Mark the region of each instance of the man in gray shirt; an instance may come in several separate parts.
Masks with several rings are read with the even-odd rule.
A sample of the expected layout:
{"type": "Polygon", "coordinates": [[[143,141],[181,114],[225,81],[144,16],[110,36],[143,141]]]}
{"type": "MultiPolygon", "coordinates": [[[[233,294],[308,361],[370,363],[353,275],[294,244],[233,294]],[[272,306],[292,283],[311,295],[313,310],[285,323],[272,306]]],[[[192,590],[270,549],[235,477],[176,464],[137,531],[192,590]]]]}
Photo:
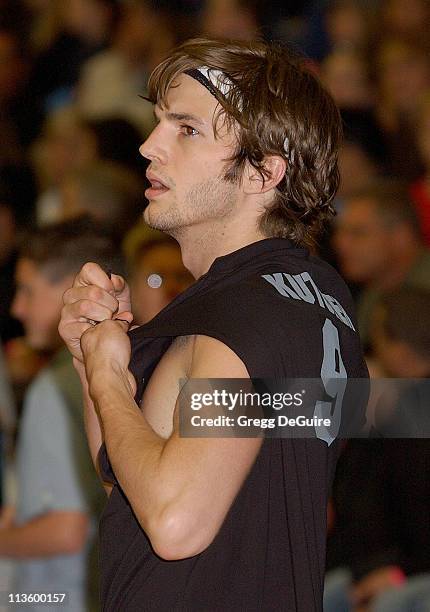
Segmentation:
{"type": "Polygon", "coordinates": [[[32,383],[25,397],[17,451],[17,470],[18,500],[16,518],[4,522],[0,528],[0,556],[17,559],[16,583],[13,590],[17,606],[23,603],[26,610],[39,610],[37,604],[52,601],[55,594],[65,594],[64,601],[57,608],[77,611],[97,609],[97,586],[94,539],[97,517],[104,502],[104,494],[92,465],[86,442],[82,414],[82,395],[78,378],[67,350],[63,347],[57,328],[63,303],[62,296],[83,263],[89,259],[97,261],[105,268],[111,266],[112,241],[85,220],[74,220],[39,230],[29,238],[21,250],[17,266],[17,290],[12,307],[13,314],[23,322],[28,342],[33,348],[49,352],[52,356],[47,367],[42,370],[32,383]],[[26,604],[21,594],[31,594],[34,604],[26,604]]]}

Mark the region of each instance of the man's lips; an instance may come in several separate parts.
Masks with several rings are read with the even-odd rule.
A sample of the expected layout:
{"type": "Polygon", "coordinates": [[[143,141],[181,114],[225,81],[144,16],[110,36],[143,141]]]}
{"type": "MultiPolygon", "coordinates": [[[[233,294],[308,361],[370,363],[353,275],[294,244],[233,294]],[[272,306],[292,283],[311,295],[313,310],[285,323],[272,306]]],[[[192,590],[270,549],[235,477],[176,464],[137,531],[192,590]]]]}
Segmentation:
{"type": "Polygon", "coordinates": [[[146,173],[147,178],[152,186],[145,190],[145,195],[147,199],[152,199],[157,196],[161,195],[168,191],[169,189],[161,180],[158,176],[150,172],[146,173]]]}

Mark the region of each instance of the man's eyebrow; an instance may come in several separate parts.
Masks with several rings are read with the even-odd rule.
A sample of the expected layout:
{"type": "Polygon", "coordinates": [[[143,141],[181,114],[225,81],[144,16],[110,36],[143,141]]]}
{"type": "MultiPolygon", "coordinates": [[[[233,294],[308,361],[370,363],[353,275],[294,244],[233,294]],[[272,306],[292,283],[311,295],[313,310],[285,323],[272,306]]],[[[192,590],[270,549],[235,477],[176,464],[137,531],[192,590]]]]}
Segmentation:
{"type": "Polygon", "coordinates": [[[198,125],[203,126],[207,123],[200,118],[194,115],[188,113],[184,113],[166,112],[165,117],[170,121],[190,121],[198,125]]]}

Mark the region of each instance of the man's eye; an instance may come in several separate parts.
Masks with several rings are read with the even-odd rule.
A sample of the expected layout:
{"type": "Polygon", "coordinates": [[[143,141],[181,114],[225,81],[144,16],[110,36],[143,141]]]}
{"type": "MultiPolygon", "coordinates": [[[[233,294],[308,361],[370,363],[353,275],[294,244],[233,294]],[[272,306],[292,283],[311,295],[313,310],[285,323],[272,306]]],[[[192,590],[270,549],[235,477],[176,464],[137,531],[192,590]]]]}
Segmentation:
{"type": "Polygon", "coordinates": [[[195,136],[199,134],[199,132],[194,128],[188,125],[181,125],[181,131],[184,135],[189,136],[195,136]]]}

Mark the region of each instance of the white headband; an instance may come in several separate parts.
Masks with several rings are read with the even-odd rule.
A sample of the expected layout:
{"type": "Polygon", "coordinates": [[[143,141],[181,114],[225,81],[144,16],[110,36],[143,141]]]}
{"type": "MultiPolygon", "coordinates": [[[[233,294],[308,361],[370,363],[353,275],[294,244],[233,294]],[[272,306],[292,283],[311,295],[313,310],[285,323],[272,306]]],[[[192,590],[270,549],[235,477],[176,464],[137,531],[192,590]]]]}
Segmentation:
{"type": "MultiPolygon", "coordinates": [[[[235,85],[228,75],[226,75],[223,71],[205,66],[202,66],[197,68],[185,70],[185,74],[189,75],[201,84],[217,99],[219,94],[226,98],[230,91],[235,85]]],[[[291,147],[289,138],[285,136],[283,147],[287,158],[290,163],[294,161],[294,151],[291,147]]],[[[239,102],[240,106],[239,110],[241,110],[241,102],[239,102]]]]}

